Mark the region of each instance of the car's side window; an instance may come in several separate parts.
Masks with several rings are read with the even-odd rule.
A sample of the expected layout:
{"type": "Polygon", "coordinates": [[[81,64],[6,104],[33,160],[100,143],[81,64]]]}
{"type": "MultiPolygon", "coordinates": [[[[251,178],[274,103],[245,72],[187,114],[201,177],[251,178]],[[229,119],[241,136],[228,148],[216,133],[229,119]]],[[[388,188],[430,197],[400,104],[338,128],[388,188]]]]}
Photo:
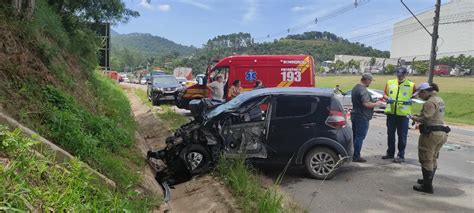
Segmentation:
{"type": "Polygon", "coordinates": [[[233,122],[234,123],[259,122],[264,121],[266,117],[268,109],[268,106],[270,102],[271,98],[269,96],[265,97],[260,97],[256,99],[249,101],[241,106],[237,118],[234,117],[233,122]]]}
{"type": "Polygon", "coordinates": [[[309,96],[282,96],[277,98],[275,118],[294,117],[300,117],[305,116],[312,113],[316,109],[319,99],[315,97],[309,96]]]}

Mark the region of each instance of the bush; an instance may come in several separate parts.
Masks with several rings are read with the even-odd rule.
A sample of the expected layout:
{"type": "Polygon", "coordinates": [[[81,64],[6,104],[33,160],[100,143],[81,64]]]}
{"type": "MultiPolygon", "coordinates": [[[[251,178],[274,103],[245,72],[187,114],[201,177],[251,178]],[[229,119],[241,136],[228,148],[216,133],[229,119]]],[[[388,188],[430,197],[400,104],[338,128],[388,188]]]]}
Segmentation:
{"type": "Polygon", "coordinates": [[[394,74],[395,70],[395,66],[391,64],[387,64],[387,67],[386,65],[384,73],[387,74],[394,74]]]}

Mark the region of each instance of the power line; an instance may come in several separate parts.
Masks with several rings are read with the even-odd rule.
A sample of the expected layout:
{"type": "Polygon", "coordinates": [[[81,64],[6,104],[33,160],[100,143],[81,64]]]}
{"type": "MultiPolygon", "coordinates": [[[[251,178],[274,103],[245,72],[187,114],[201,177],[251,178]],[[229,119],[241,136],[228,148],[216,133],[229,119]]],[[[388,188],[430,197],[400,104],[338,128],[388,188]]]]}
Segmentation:
{"type": "MultiPolygon", "coordinates": [[[[406,35],[417,31],[422,29],[421,25],[418,29],[412,30],[407,30],[395,33],[392,35],[385,36],[381,38],[375,39],[371,41],[365,42],[364,43],[369,46],[373,46],[387,42],[394,39],[399,38],[406,35]]],[[[462,20],[451,22],[447,22],[439,23],[439,25],[446,25],[459,23],[463,23],[474,22],[474,19],[470,19],[472,20],[462,20]]]]}
{"type": "Polygon", "coordinates": [[[267,34],[266,36],[262,36],[254,38],[255,41],[259,41],[285,35],[303,28],[309,26],[307,25],[317,24],[324,21],[330,20],[330,19],[347,12],[358,7],[366,4],[370,2],[370,0],[355,0],[355,4],[350,4],[339,8],[322,17],[317,17],[313,20],[307,22],[278,32],[273,34],[267,34]]]}
{"type": "MultiPolygon", "coordinates": [[[[411,23],[398,26],[383,29],[379,31],[372,32],[365,34],[352,37],[346,39],[349,40],[354,41],[354,40],[358,41],[373,37],[387,33],[391,32],[392,29],[396,29],[394,33],[403,32],[408,32],[415,31],[421,29],[418,23],[414,22],[415,23],[411,23]]],[[[440,25],[454,23],[469,22],[474,19],[474,13],[470,12],[464,12],[466,13],[454,14],[448,16],[442,17],[440,24],[440,25]]],[[[424,19],[421,21],[428,22],[432,20],[432,18],[426,18],[428,19],[424,19]]],[[[428,27],[433,25],[433,23],[431,23],[426,26],[428,27]]]]}
{"type": "MultiPolygon", "coordinates": [[[[372,27],[380,24],[387,23],[390,21],[395,20],[402,18],[408,17],[406,16],[408,15],[404,15],[400,16],[394,17],[387,19],[386,19],[382,21],[374,23],[357,28],[339,34],[342,35],[355,31],[369,27],[372,27]]],[[[414,12],[418,13],[429,10],[432,7],[428,7],[414,12]]]]}

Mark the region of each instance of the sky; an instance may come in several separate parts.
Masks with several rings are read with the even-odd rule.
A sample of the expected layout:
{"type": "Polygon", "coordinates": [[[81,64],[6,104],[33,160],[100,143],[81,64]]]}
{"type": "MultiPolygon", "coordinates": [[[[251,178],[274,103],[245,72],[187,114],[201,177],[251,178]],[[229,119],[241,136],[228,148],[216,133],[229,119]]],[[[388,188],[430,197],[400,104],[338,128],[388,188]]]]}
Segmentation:
{"type": "MultiPolygon", "coordinates": [[[[296,34],[308,31],[326,31],[330,32],[354,42],[359,42],[381,50],[390,50],[393,24],[411,16],[407,9],[397,0],[357,0],[358,6],[354,6],[355,0],[149,0],[124,0],[128,8],[135,10],[140,13],[140,17],[132,19],[127,23],[122,23],[111,27],[120,34],[137,32],[142,33],[148,33],[166,38],[180,44],[200,47],[215,36],[233,33],[243,32],[250,33],[256,42],[272,41],[290,34],[296,34]]],[[[435,0],[403,0],[414,13],[434,8],[435,0]]],[[[449,0],[442,0],[443,4],[449,0]]]]}

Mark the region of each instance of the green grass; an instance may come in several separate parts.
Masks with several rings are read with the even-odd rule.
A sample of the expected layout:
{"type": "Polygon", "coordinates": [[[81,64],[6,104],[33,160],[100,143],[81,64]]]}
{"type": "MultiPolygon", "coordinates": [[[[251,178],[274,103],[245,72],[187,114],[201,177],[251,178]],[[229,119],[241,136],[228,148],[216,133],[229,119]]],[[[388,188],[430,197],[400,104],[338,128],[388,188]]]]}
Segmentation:
{"type": "Polygon", "coordinates": [[[80,106],[73,97],[52,86],[47,86],[44,90],[44,98],[47,107],[42,117],[42,121],[47,130],[43,132],[45,136],[103,173],[117,182],[121,188],[126,188],[138,182],[139,178],[138,172],[141,166],[133,163],[138,161],[132,158],[137,158],[141,157],[138,153],[130,159],[120,155],[125,150],[133,151],[135,125],[131,116],[131,110],[127,99],[117,86],[109,84],[108,80],[97,75],[96,82],[98,90],[98,113],[91,113],[80,106]]]}
{"type": "Polygon", "coordinates": [[[282,205],[283,197],[278,191],[278,183],[271,188],[265,189],[261,186],[253,170],[248,166],[243,157],[232,159],[221,157],[217,165],[216,173],[232,190],[238,199],[242,208],[243,208],[244,212],[283,212],[284,210],[282,205]]]}
{"type": "Polygon", "coordinates": [[[141,89],[134,89],[134,92],[137,97],[139,97],[139,98],[142,102],[143,103],[148,106],[148,107],[153,108],[152,102],[148,101],[148,99],[147,95],[145,91],[141,89]]]}
{"type": "MultiPolygon", "coordinates": [[[[471,103],[474,103],[474,78],[450,77],[442,77],[434,76],[434,82],[438,84],[440,88],[440,92],[439,95],[443,98],[446,103],[446,121],[457,123],[474,125],[474,108],[471,103]]],[[[316,82],[317,87],[325,87],[334,88],[338,83],[344,92],[349,90],[360,81],[360,76],[318,76],[316,82]]],[[[397,78],[393,75],[385,76],[376,75],[375,80],[369,88],[381,89],[383,90],[387,80],[397,78]]],[[[407,78],[418,84],[428,81],[426,76],[410,76],[407,78]]],[[[418,113],[421,107],[415,105],[413,112],[418,113]]]]}
{"type": "Polygon", "coordinates": [[[11,131],[0,125],[0,159],[9,159],[0,165],[0,193],[2,196],[0,202],[0,211],[12,212],[17,211],[39,211],[48,212],[53,210],[60,212],[108,212],[127,211],[146,212],[154,206],[158,204],[158,201],[150,198],[138,199],[136,198],[144,196],[132,191],[125,193],[115,192],[103,185],[98,185],[91,175],[81,167],[82,162],[75,160],[57,165],[52,157],[48,156],[42,157],[36,155],[31,151],[33,145],[39,143],[33,139],[24,136],[19,129],[11,131]]]}
{"type": "Polygon", "coordinates": [[[174,111],[172,107],[169,105],[162,105],[161,107],[163,110],[163,112],[159,114],[160,118],[168,123],[169,125],[172,129],[176,129],[178,128],[189,121],[186,117],[174,111]]]}
{"type": "MultiPolygon", "coordinates": [[[[46,0],[37,0],[34,14],[31,19],[22,19],[17,16],[0,16],[2,32],[11,37],[5,44],[14,45],[22,54],[23,60],[12,60],[0,65],[0,76],[6,76],[0,80],[1,107],[7,112],[22,123],[66,150],[95,169],[116,182],[117,187],[116,196],[100,197],[91,206],[98,206],[95,211],[101,210],[102,203],[111,202],[119,204],[121,199],[127,202],[116,206],[129,206],[137,204],[127,209],[135,211],[147,212],[156,204],[155,200],[146,193],[137,194],[136,190],[141,180],[139,173],[145,164],[143,157],[134,143],[135,123],[131,113],[131,108],[127,98],[116,84],[96,71],[97,63],[98,37],[82,24],[63,26],[63,18],[74,18],[72,17],[63,17],[50,8],[46,0]]],[[[76,194],[64,194],[65,198],[74,202],[71,206],[82,204],[82,198],[76,194]]],[[[55,188],[55,181],[46,183],[34,193],[48,194],[47,187],[55,188]]],[[[72,189],[80,189],[87,186],[88,182],[77,182],[72,189]]],[[[123,208],[108,208],[112,211],[123,211],[123,208]]],[[[62,206],[52,205],[60,211],[62,206]]],[[[40,204],[34,207],[42,208],[40,204]]]]}
{"type": "MultiPolygon", "coordinates": [[[[163,111],[156,111],[155,109],[155,114],[162,120],[173,130],[178,128],[189,121],[186,117],[178,113],[177,113],[173,110],[172,106],[162,104],[164,105],[160,105],[161,110],[163,111]]],[[[154,109],[152,104],[148,99],[147,95],[145,91],[141,89],[135,89],[135,95],[137,95],[144,104],[153,109],[154,109]]]]}

